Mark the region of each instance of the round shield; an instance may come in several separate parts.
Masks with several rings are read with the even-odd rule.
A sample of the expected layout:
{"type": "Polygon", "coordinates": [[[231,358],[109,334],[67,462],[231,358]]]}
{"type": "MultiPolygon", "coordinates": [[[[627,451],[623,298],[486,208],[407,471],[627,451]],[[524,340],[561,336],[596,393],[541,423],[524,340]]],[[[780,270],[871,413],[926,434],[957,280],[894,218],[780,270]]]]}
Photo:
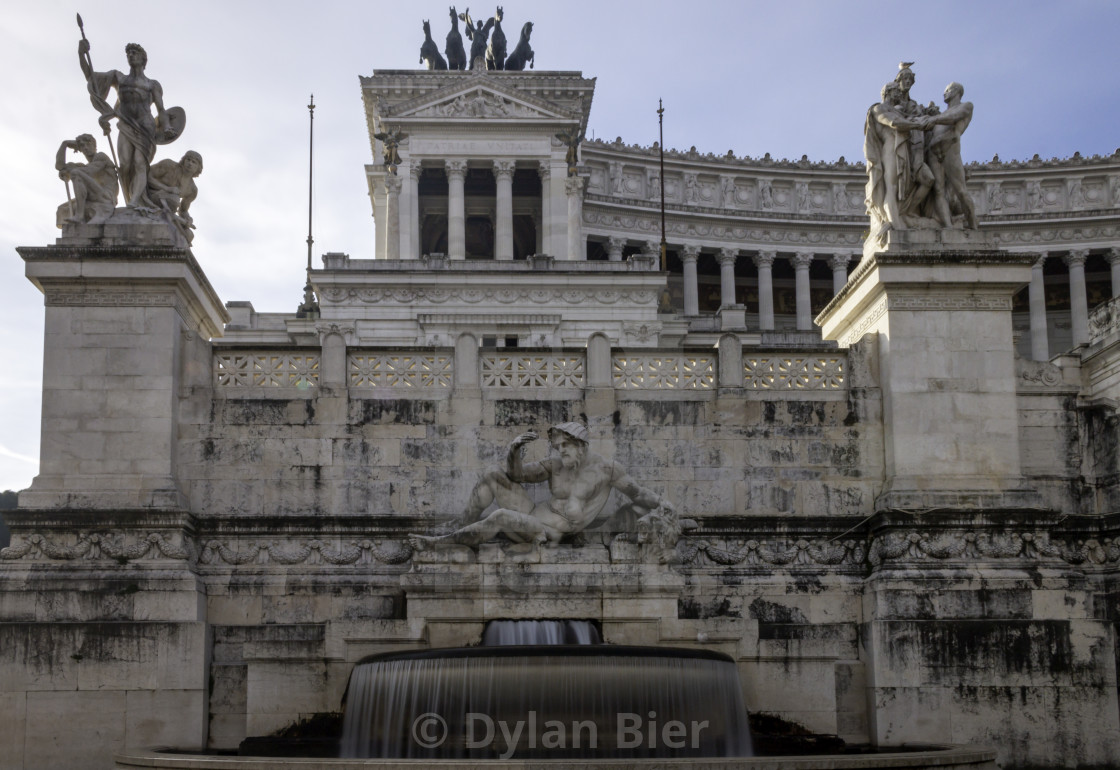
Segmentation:
{"type": "Polygon", "coordinates": [[[163,130],[157,132],[156,140],[156,144],[161,145],[170,143],[177,139],[182,133],[185,127],[186,118],[184,110],[180,107],[171,107],[165,111],[166,124],[163,126],[163,130]]]}

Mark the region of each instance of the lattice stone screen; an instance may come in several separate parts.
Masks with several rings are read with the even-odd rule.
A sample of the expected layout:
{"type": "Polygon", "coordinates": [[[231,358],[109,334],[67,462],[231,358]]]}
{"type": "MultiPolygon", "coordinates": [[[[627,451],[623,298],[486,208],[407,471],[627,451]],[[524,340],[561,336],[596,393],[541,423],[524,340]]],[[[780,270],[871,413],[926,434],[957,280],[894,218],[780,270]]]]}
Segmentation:
{"type": "Polygon", "coordinates": [[[841,356],[799,358],[778,356],[760,357],[750,357],[744,356],[744,387],[751,389],[824,390],[844,389],[845,385],[845,358],[841,356]]]}
{"type": "Polygon", "coordinates": [[[612,357],[612,371],[614,387],[622,389],[712,389],[715,385],[715,358],[711,356],[681,354],[683,355],[616,355],[612,357]]]}
{"type": "Polygon", "coordinates": [[[320,374],[320,355],[261,352],[240,352],[236,353],[214,353],[215,382],[218,387],[232,388],[245,387],[307,387],[318,386],[320,374]]]}
{"type": "Polygon", "coordinates": [[[491,353],[482,355],[482,387],[507,388],[583,388],[585,380],[584,355],[544,354],[503,354],[491,353]]]}
{"type": "Polygon", "coordinates": [[[354,387],[416,388],[450,388],[453,383],[452,356],[439,354],[397,354],[387,353],[375,354],[353,353],[348,356],[348,370],[349,386],[354,387]]]}

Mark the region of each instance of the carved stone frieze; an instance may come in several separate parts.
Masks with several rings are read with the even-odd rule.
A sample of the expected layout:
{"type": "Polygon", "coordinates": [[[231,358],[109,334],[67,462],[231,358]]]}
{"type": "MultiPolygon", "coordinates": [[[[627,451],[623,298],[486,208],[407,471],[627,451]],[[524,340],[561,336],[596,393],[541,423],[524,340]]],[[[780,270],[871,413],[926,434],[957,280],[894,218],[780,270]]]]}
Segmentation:
{"type": "Polygon", "coordinates": [[[892,295],[889,299],[889,306],[892,310],[1011,310],[1011,297],[991,295],[944,295],[940,296],[910,295],[892,295]]]}
{"type": "Polygon", "coordinates": [[[114,560],[120,562],[150,559],[192,560],[195,553],[194,545],[188,538],[182,538],[178,543],[158,532],[140,536],[109,533],[89,533],[81,532],[71,544],[52,539],[40,533],[33,533],[23,538],[16,538],[12,545],[0,550],[0,560],[8,561],[25,559],[35,561],[114,560]]]}
{"type": "Polygon", "coordinates": [[[198,563],[204,565],[278,564],[283,565],[312,564],[327,564],[335,566],[381,564],[396,565],[408,561],[412,555],[412,548],[405,542],[365,540],[348,542],[337,547],[331,546],[318,539],[311,539],[305,542],[281,544],[274,542],[259,542],[247,545],[237,545],[231,548],[217,539],[207,540],[199,554],[198,563]]]}
{"type": "Polygon", "coordinates": [[[1016,369],[1018,380],[1018,386],[1020,390],[1051,390],[1063,384],[1062,370],[1057,366],[1048,362],[1025,359],[1016,359],[1016,369]]]}
{"type": "Polygon", "coordinates": [[[967,531],[927,532],[914,530],[888,533],[870,538],[820,539],[761,538],[731,541],[719,538],[683,537],[676,547],[678,561],[682,566],[695,568],[754,567],[795,569],[799,567],[853,567],[863,569],[875,569],[892,563],[911,564],[947,562],[960,559],[967,562],[1013,560],[1048,561],[1073,565],[1114,565],[1120,563],[1120,539],[1106,537],[1081,539],[1054,539],[1046,532],[995,533],[967,531]]]}
{"type": "Polygon", "coordinates": [[[470,94],[461,94],[448,101],[423,108],[411,113],[408,117],[492,118],[507,118],[511,117],[524,118],[549,118],[554,116],[513,101],[500,95],[479,89],[470,94]]]}
{"type": "Polygon", "coordinates": [[[1091,342],[1095,343],[1111,335],[1120,334],[1120,298],[1114,298],[1102,304],[1093,310],[1088,319],[1088,328],[1091,342]]]}
{"type": "Polygon", "coordinates": [[[191,538],[152,533],[140,536],[103,532],[81,533],[70,543],[38,533],[30,534],[0,551],[0,561],[26,560],[59,562],[108,560],[120,563],[135,561],[165,560],[184,561],[199,565],[296,564],[365,565],[377,563],[395,565],[408,561],[413,553],[411,547],[404,542],[362,539],[335,546],[314,538],[301,542],[280,543],[273,540],[234,544],[229,544],[216,539],[195,542],[191,538]]]}
{"type": "Polygon", "coordinates": [[[590,302],[607,305],[613,305],[621,302],[642,305],[656,302],[656,294],[650,290],[624,291],[612,289],[533,289],[513,287],[477,288],[451,288],[435,286],[431,287],[400,287],[349,289],[338,287],[327,288],[322,291],[321,301],[330,304],[357,302],[368,304],[395,302],[410,304],[425,302],[435,304],[461,302],[469,304],[488,303],[510,304],[528,302],[545,305],[554,303],[583,304],[590,302]]]}

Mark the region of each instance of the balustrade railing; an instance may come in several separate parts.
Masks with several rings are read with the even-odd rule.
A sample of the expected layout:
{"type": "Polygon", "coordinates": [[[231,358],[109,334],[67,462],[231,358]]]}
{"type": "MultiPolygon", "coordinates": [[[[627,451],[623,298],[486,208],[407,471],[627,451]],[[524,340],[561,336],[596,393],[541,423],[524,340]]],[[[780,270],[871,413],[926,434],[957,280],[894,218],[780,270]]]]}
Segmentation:
{"type": "MultiPolygon", "coordinates": [[[[354,389],[376,389],[448,391],[455,385],[455,355],[451,352],[367,351],[350,352],[346,358],[346,370],[333,380],[354,389]]],[[[649,351],[611,354],[609,366],[611,384],[618,390],[681,391],[706,391],[721,386],[717,353],[699,352],[649,351]]],[[[554,353],[510,350],[481,352],[478,359],[481,387],[492,390],[514,390],[581,389],[588,386],[588,360],[584,351],[554,353]]],[[[213,357],[214,384],[228,393],[263,388],[315,388],[322,384],[322,358],[319,352],[259,351],[216,351],[213,357]]],[[[742,386],[745,390],[833,391],[847,388],[847,354],[842,351],[824,354],[804,353],[797,355],[744,355],[742,386]]],[[[1098,309],[1098,330],[1114,329],[1120,303],[1115,301],[1098,309]]]]}
{"type": "Polygon", "coordinates": [[[614,386],[620,389],[654,389],[659,390],[710,389],[716,386],[716,357],[712,355],[672,354],[627,354],[612,356],[612,375],[614,386]]]}
{"type": "Polygon", "coordinates": [[[585,381],[585,359],[583,354],[510,353],[486,353],[481,356],[481,366],[482,386],[489,388],[583,388],[585,381]]]}
{"type": "Polygon", "coordinates": [[[453,386],[453,358],[448,354],[370,353],[350,353],[348,357],[348,382],[351,387],[398,388],[424,388],[445,389],[453,386]]]}
{"type": "Polygon", "coordinates": [[[748,389],[769,390],[834,390],[845,388],[846,366],[846,357],[840,355],[795,357],[783,356],[744,356],[744,387],[748,389]]]}
{"type": "Polygon", "coordinates": [[[214,354],[214,375],[216,385],[221,388],[294,387],[305,388],[319,386],[321,357],[318,353],[273,352],[265,351],[240,351],[214,354]]]}

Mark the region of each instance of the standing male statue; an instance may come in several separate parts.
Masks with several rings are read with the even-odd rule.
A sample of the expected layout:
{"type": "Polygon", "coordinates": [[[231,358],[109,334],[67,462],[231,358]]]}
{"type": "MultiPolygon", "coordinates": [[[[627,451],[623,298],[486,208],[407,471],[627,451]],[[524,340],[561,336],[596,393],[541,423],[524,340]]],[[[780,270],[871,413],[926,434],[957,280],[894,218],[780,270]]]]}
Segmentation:
{"type": "Polygon", "coordinates": [[[947,106],[946,110],[932,119],[934,125],[929,142],[928,161],[934,175],[934,195],[937,216],[943,227],[952,227],[951,199],[963,214],[965,227],[973,230],[978,229],[973,202],[967,190],[965,172],[961,153],[960,138],[969,125],[973,115],[973,103],[962,101],[964,90],[961,84],[952,81],[944,90],[944,100],[947,106]]]}
{"type": "Polygon", "coordinates": [[[179,108],[164,109],[162,88],[158,82],[145,76],[147,55],[143,47],[132,42],[124,48],[130,71],[126,74],[116,70],[101,73],[93,70],[89,55],[90,45],[84,34],[78,49],[81,69],[86,78],[92,104],[102,114],[99,123],[108,136],[110,119],[116,118],[119,135],[117,143],[121,184],[127,207],[158,208],[148,196],[148,172],[158,144],[168,144],[182,133],[186,114],[179,108]],[[111,88],[116,88],[118,97],[116,105],[109,105],[106,99],[111,88]],[[151,114],[154,105],[156,115],[151,114]]]}
{"type": "Polygon", "coordinates": [[[494,469],[486,473],[473,490],[464,517],[465,525],[450,534],[439,536],[409,535],[409,542],[415,550],[424,550],[446,545],[475,546],[502,534],[515,542],[555,543],[590,526],[604,507],[612,489],[618,490],[643,509],[666,511],[669,517],[675,518],[673,506],[654,492],[640,486],[617,464],[589,451],[587,427],[570,421],[549,429],[549,440],[556,455],[539,462],[523,464],[522,447],[539,437],[532,431],[521,434],[508,447],[506,469],[494,469]],[[521,484],[548,481],[551,498],[545,502],[535,504],[521,484]],[[483,512],[495,501],[500,506],[482,519],[483,512]]]}
{"type": "Polygon", "coordinates": [[[901,204],[909,196],[912,183],[912,171],[910,161],[910,131],[923,125],[904,116],[901,110],[902,93],[897,82],[893,81],[884,86],[881,92],[881,102],[874,105],[867,112],[864,149],[867,165],[866,206],[871,219],[871,237],[879,241],[891,228],[900,230],[908,228],[902,216],[901,204]]]}

